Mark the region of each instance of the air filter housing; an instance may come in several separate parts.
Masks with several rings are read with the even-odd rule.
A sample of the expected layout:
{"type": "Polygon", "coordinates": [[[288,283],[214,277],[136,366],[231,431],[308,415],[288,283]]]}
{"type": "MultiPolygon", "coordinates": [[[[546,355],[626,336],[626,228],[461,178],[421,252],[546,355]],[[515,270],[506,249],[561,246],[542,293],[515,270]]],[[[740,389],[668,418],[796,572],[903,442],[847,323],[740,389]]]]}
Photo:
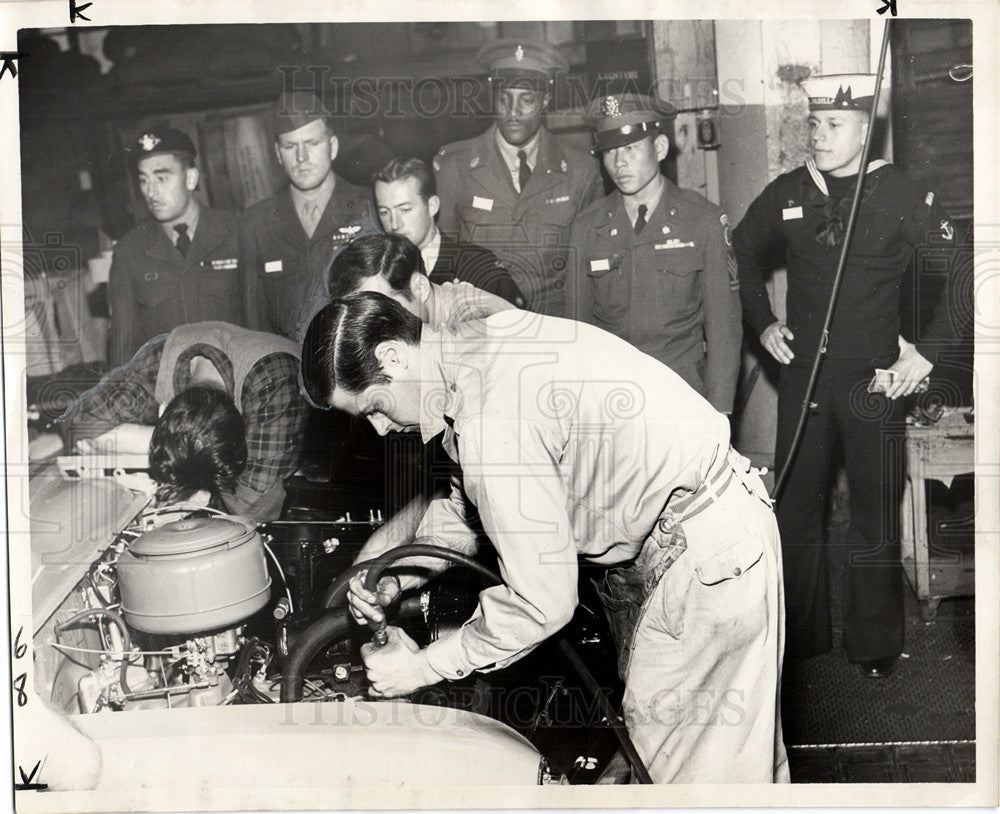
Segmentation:
{"type": "Polygon", "coordinates": [[[142,535],[130,544],[117,563],[123,615],[127,623],[139,630],[152,633],[179,634],[199,633],[235,625],[262,608],[269,600],[271,580],[268,576],[262,540],[251,521],[238,517],[195,517],[169,523],[142,535]]]}

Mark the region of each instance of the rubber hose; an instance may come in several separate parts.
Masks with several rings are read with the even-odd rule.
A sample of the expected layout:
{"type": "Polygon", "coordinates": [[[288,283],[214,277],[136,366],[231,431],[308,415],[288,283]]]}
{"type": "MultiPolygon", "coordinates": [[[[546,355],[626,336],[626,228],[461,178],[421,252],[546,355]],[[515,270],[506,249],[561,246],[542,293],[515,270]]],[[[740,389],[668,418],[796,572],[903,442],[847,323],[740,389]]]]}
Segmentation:
{"type": "Polygon", "coordinates": [[[283,666],[280,694],[280,702],[287,703],[300,701],[303,693],[304,675],[305,669],[314,657],[329,641],[346,636],[350,632],[353,621],[347,609],[328,613],[309,626],[298,638],[283,666]]]}
{"type": "MultiPolygon", "coordinates": [[[[352,575],[368,568],[365,584],[367,590],[374,592],[383,570],[396,560],[412,556],[424,556],[435,557],[466,565],[496,583],[503,582],[499,575],[467,555],[435,546],[413,544],[389,550],[376,558],[354,566],[335,580],[325,595],[340,602],[342,593],[346,598],[347,585],[352,575]]],[[[594,696],[600,706],[639,782],[645,784],[652,784],[652,780],[627,731],[594,677],[567,639],[561,638],[558,645],[587,688],[594,696]]],[[[301,698],[301,680],[296,677],[301,698]]],[[[282,694],[285,686],[283,681],[282,694]]]]}
{"type": "Polygon", "coordinates": [[[127,695],[133,694],[127,682],[127,670],[129,662],[129,654],[132,644],[131,637],[122,616],[112,609],[103,607],[101,608],[86,609],[75,614],[54,627],[54,631],[57,635],[63,630],[80,620],[93,616],[102,616],[110,620],[118,628],[123,640],[123,657],[119,677],[123,692],[127,695]]]}
{"type": "Polygon", "coordinates": [[[472,558],[459,552],[435,546],[420,544],[412,544],[388,550],[376,558],[355,564],[339,575],[331,584],[323,596],[322,607],[333,608],[345,602],[350,580],[355,575],[365,570],[369,571],[365,584],[367,589],[373,591],[382,572],[391,563],[403,558],[421,556],[447,560],[467,567],[494,582],[501,582],[499,575],[472,558]]]}

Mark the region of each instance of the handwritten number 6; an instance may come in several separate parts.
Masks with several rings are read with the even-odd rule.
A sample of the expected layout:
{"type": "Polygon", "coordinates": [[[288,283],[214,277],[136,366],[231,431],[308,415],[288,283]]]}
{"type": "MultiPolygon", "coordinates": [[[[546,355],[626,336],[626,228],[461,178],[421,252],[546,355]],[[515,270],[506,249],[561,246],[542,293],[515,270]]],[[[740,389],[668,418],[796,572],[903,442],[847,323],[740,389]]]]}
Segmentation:
{"type": "Polygon", "coordinates": [[[20,643],[20,638],[23,632],[23,627],[21,627],[16,636],[14,644],[14,655],[15,659],[21,659],[27,652],[27,643],[20,643]]]}

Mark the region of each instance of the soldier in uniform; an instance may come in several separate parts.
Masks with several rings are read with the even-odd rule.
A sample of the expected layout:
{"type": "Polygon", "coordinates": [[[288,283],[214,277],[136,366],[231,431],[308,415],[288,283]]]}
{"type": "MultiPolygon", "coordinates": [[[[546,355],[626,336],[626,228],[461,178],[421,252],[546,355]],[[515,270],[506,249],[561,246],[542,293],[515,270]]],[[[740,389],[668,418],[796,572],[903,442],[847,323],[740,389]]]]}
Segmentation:
{"type": "Polygon", "coordinates": [[[190,138],[179,130],[158,128],[145,131],[129,149],[135,163],[140,191],[152,217],[125,234],[116,244],[109,279],[109,301],[111,313],[109,360],[112,368],[125,363],[147,340],[187,323],[216,319],[242,325],[247,321],[239,291],[238,252],[238,227],[236,214],[204,207],[193,195],[200,177],[194,161],[197,152],[190,138]]]}
{"type": "Polygon", "coordinates": [[[438,223],[443,232],[456,235],[460,243],[479,243],[496,253],[527,300],[527,307],[539,313],[564,316],[564,289],[570,250],[569,228],[576,215],[603,192],[597,163],[586,153],[560,144],[542,123],[556,72],[569,67],[557,50],[545,44],[505,39],[484,46],[477,56],[489,73],[496,100],[497,122],[479,137],[444,146],[433,160],[441,206],[438,223]]]}
{"type": "Polygon", "coordinates": [[[570,288],[576,317],[616,334],[673,369],[720,412],[731,414],[739,368],[742,328],[737,270],[726,213],[697,193],[678,188],[660,172],[660,163],[670,150],[668,131],[676,114],[670,106],[646,96],[622,94],[596,99],[588,112],[587,121],[595,130],[595,147],[618,190],[587,208],[574,222],[570,240],[578,261],[570,288]]]}
{"type": "Polygon", "coordinates": [[[873,102],[874,75],[839,75],[810,79],[805,83],[810,103],[809,127],[812,156],[805,165],[773,180],[752,204],[734,234],[744,314],[766,350],[783,366],[778,388],[776,466],[781,468],[788,458],[815,355],[822,344],[825,351],[803,435],[777,506],[787,589],[787,654],[805,659],[833,648],[830,584],[823,530],[832,454],[842,448],[850,495],[849,553],[843,585],[843,643],[849,659],[869,678],[889,674],[903,646],[904,619],[898,531],[905,409],[903,401],[932,370],[927,342],[948,335],[947,314],[940,306],[925,335],[915,345],[901,336],[900,292],[915,251],[952,254],[955,232],[932,194],[882,159],[867,165],[858,219],[828,336],[822,337],[823,323],[842,246],[873,102]],[[786,259],[788,274],[787,319],[776,318],[763,283],[776,249],[786,259]],[[888,370],[892,378],[884,397],[868,390],[876,369],[888,370]]]}
{"type": "Polygon", "coordinates": [[[279,99],[272,114],[276,156],[290,182],[288,188],[244,211],[241,223],[241,263],[246,304],[252,327],[300,341],[313,314],[327,302],[326,273],[335,254],[353,238],[379,231],[371,211],[368,190],[352,185],[334,173],[332,166],[340,145],[320,101],[312,92],[285,92],[279,99]]]}

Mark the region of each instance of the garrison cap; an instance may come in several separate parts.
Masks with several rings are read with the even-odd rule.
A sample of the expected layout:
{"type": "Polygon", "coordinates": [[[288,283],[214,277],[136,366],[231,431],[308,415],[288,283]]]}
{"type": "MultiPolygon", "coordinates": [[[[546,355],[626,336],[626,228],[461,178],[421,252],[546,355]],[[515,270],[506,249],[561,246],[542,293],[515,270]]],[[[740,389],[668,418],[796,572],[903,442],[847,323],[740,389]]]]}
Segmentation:
{"type": "Polygon", "coordinates": [[[275,138],[283,134],[291,132],[317,120],[325,121],[329,125],[329,116],[323,106],[321,99],[310,91],[285,91],[279,97],[271,111],[271,121],[272,131],[275,138]]]}
{"type": "Polygon", "coordinates": [[[127,149],[134,163],[152,155],[180,153],[188,155],[192,161],[198,154],[191,139],[184,133],[176,129],[168,128],[151,128],[142,132],[134,142],[127,149]]]}
{"type": "Polygon", "coordinates": [[[646,95],[627,93],[599,97],[591,103],[584,117],[587,124],[594,129],[594,151],[598,152],[626,145],[640,140],[648,135],[670,134],[669,126],[677,114],[676,109],[670,104],[646,95]]]}
{"type": "Polygon", "coordinates": [[[871,111],[874,95],[876,76],[872,74],[835,74],[811,77],[803,81],[802,85],[809,98],[810,111],[848,110],[871,111]]]}
{"type": "Polygon", "coordinates": [[[534,41],[508,38],[494,41],[481,47],[477,53],[477,59],[490,75],[490,80],[496,87],[522,87],[544,91],[549,87],[558,72],[568,70],[568,62],[557,49],[547,44],[534,41]]]}

